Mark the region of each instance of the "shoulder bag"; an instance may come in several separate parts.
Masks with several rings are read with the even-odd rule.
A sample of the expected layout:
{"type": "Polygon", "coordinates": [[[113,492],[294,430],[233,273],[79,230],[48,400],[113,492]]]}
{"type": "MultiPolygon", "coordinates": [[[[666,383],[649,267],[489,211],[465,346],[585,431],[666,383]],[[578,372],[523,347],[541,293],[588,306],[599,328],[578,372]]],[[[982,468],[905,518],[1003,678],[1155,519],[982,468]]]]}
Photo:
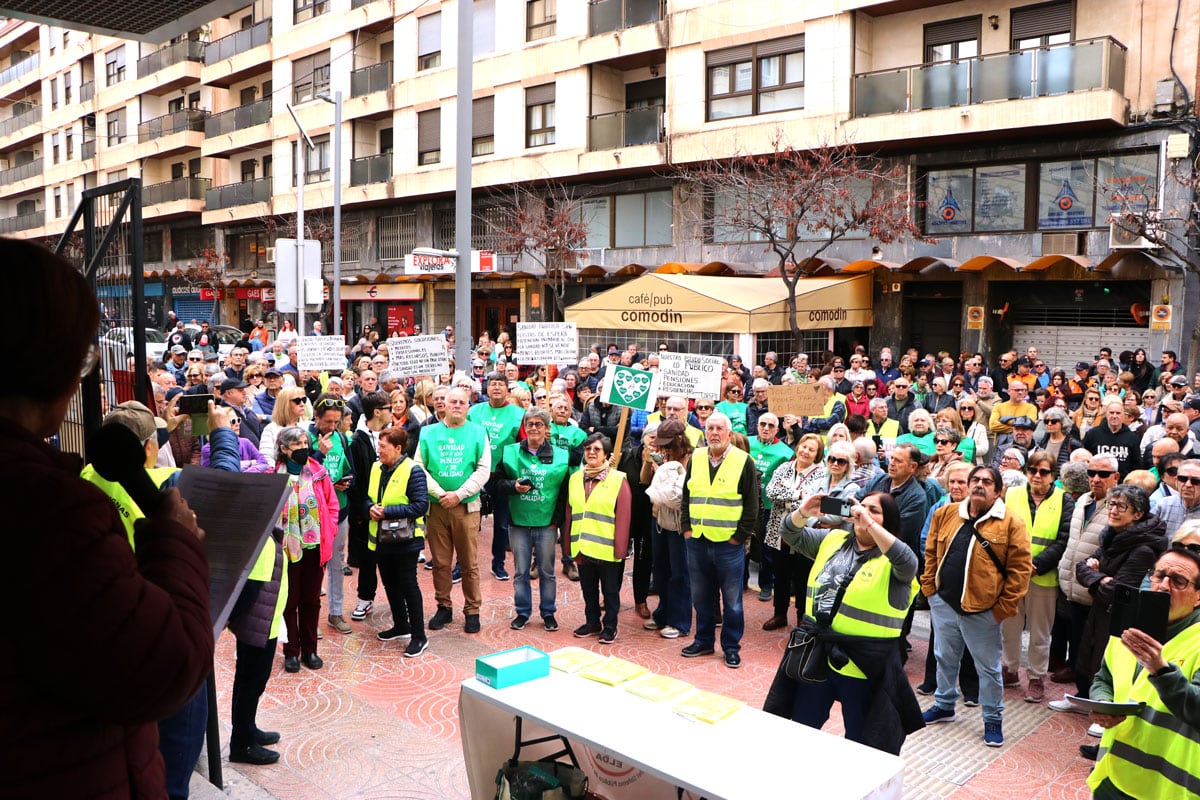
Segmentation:
{"type": "MultiPolygon", "coordinates": [[[[378,521],[377,543],[387,545],[392,545],[412,541],[414,536],[413,520],[405,518],[383,520],[378,521]]],[[[387,480],[382,482],[378,494],[377,503],[382,507],[385,490],[393,475],[394,469],[388,475],[387,480]]]]}
{"type": "MultiPolygon", "coordinates": [[[[828,660],[827,647],[819,638],[821,627],[816,621],[806,616],[798,627],[794,628],[791,632],[781,666],[785,675],[792,680],[807,683],[820,683],[827,681],[828,671],[828,660]]],[[[863,559],[856,559],[847,579],[839,589],[832,605],[830,617],[836,616],[842,602],[845,592],[863,563],[863,559]]]]}

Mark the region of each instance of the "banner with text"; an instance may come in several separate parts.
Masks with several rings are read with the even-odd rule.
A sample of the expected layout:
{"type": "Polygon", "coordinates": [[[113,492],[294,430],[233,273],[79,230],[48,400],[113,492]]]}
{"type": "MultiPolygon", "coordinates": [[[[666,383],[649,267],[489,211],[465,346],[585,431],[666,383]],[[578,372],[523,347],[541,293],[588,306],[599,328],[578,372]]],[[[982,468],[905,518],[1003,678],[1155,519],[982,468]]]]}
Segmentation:
{"type": "Polygon", "coordinates": [[[605,379],[601,387],[600,400],[609,404],[647,411],[653,411],[656,407],[656,403],[659,392],[657,388],[659,374],[632,367],[616,366],[606,370],[605,379]]]}
{"type": "Polygon", "coordinates": [[[424,375],[437,376],[450,374],[446,345],[446,339],[439,334],[432,335],[400,337],[387,340],[390,369],[397,370],[405,376],[424,375]]]}
{"type": "Polygon", "coordinates": [[[298,355],[297,365],[298,369],[318,372],[323,371],[335,371],[339,373],[347,367],[346,346],[341,336],[304,336],[297,339],[298,355]]]}
{"type": "Polygon", "coordinates": [[[669,396],[677,395],[688,398],[715,400],[719,400],[723,366],[723,361],[721,357],[668,352],[659,352],[659,394],[669,396]]]}
{"type": "Polygon", "coordinates": [[[563,364],[574,364],[578,358],[578,339],[576,322],[517,322],[516,329],[515,353],[518,361],[521,365],[563,364]]]}
{"type": "Polygon", "coordinates": [[[820,417],[823,413],[826,389],[819,383],[804,384],[776,385],[769,386],[767,391],[768,409],[781,418],[787,414],[805,417],[820,417]]]}

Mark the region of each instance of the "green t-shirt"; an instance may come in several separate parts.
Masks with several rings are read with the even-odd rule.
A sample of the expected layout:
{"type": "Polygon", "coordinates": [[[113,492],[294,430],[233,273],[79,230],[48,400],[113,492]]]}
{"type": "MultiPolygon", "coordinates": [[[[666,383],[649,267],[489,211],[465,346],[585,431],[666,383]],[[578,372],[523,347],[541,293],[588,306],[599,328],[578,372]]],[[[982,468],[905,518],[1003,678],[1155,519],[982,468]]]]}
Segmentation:
{"type": "Polygon", "coordinates": [[[767,497],[766,488],[776,470],[782,465],[793,458],[794,454],[790,447],[778,441],[766,445],[756,436],[750,440],[750,452],[761,477],[761,496],[764,509],[773,509],[773,501],[767,497]]]}
{"type": "Polygon", "coordinates": [[[522,443],[515,443],[506,446],[503,451],[501,469],[504,476],[510,479],[529,478],[533,488],[529,491],[508,496],[509,508],[513,524],[524,527],[545,527],[551,525],[561,490],[569,473],[567,452],[561,448],[552,446],[550,450],[553,455],[551,463],[544,463],[522,443]]]}
{"type": "Polygon", "coordinates": [[[520,406],[507,404],[498,408],[491,406],[490,402],[484,401],[471,407],[468,412],[468,420],[482,426],[486,432],[491,445],[491,460],[493,472],[499,468],[503,447],[516,442],[525,412],[520,406]]]}
{"type": "MultiPolygon", "coordinates": [[[[482,427],[468,420],[461,427],[449,428],[443,422],[422,429],[418,445],[422,464],[431,477],[446,491],[456,491],[474,471],[487,447],[487,435],[482,427]]],[[[464,504],[478,499],[478,492],[470,497],[461,499],[464,504]]],[[[431,502],[437,500],[431,494],[431,502]]]]}
{"type": "Polygon", "coordinates": [[[747,419],[746,415],[747,407],[747,403],[723,401],[715,405],[715,410],[725,414],[731,420],[731,431],[738,432],[747,435],[747,419]]]}
{"type": "MultiPolygon", "coordinates": [[[[354,471],[347,450],[351,435],[339,432],[335,432],[331,438],[332,446],[328,453],[324,455],[322,464],[330,475],[331,482],[335,484],[354,471]]],[[[309,430],[312,452],[318,452],[318,444],[320,437],[316,430],[309,430]]],[[[335,491],[341,509],[345,510],[348,506],[347,492],[335,491]]]]}
{"type": "MultiPolygon", "coordinates": [[[[576,425],[571,424],[563,425],[552,423],[550,429],[550,440],[552,445],[565,451],[568,457],[568,463],[571,459],[572,452],[587,438],[588,434],[576,425]]],[[[581,463],[570,466],[571,474],[580,468],[581,463]]]]}

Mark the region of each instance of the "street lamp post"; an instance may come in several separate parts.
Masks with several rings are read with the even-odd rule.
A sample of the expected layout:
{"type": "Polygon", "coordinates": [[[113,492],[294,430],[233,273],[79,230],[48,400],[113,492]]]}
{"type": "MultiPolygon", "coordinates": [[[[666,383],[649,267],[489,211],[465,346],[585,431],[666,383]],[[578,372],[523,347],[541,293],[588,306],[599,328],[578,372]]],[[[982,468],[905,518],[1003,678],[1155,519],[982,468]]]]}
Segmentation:
{"type": "Polygon", "coordinates": [[[333,334],[342,336],[342,323],[340,303],[341,265],[340,245],[341,241],[342,183],[342,91],[335,91],[332,100],[328,94],[317,95],[322,100],[335,106],[334,137],[334,167],[333,171],[334,187],[333,210],[333,281],[332,294],[333,316],[333,334]]]}
{"type": "Polygon", "coordinates": [[[304,163],[307,150],[304,148],[314,149],[314,144],[300,122],[291,104],[287,102],[286,107],[297,127],[300,134],[294,156],[297,187],[296,273],[297,297],[296,311],[297,319],[297,335],[304,336],[305,298],[304,275],[304,247],[305,241],[304,218],[304,163]]]}
{"type": "Polygon", "coordinates": [[[456,368],[469,372],[471,344],[471,245],[472,176],[473,48],[473,2],[458,2],[457,109],[455,161],[455,240],[459,257],[456,264],[455,293],[455,333],[456,337],[455,360],[456,368]]]}

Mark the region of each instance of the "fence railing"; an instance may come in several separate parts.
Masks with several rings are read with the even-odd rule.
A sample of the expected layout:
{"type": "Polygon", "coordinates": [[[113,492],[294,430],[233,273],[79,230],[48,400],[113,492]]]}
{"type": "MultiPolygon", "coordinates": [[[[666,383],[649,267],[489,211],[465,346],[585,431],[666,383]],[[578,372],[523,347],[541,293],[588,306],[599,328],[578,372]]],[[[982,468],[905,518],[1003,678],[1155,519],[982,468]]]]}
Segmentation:
{"type": "Polygon", "coordinates": [[[0,234],[11,233],[42,226],[45,218],[45,211],[42,210],[0,219],[0,234]]]}
{"type": "Polygon", "coordinates": [[[385,153],[352,159],[350,163],[351,186],[358,186],[376,183],[385,182],[390,179],[392,172],[392,153],[385,153]]]}
{"type": "Polygon", "coordinates": [[[183,131],[203,132],[205,128],[205,121],[210,117],[210,111],[190,108],[181,110],[138,124],[138,139],[141,143],[183,131]]]}
{"type": "Polygon", "coordinates": [[[270,200],[272,178],[262,178],[255,180],[226,185],[207,189],[205,198],[206,210],[214,210],[270,200]]]}
{"type": "Polygon", "coordinates": [[[204,62],[207,43],[199,41],[185,40],[164,47],[153,53],[139,59],[137,66],[137,78],[145,77],[167,67],[185,61],[204,62]]]}
{"type": "Polygon", "coordinates": [[[194,177],[184,177],[165,182],[145,186],[142,190],[142,203],[143,207],[151,206],[167,202],[185,200],[204,200],[212,182],[210,178],[194,177]]]}
{"type": "Polygon", "coordinates": [[[269,42],[271,34],[271,20],[267,19],[247,29],[238,31],[208,44],[205,50],[204,57],[205,64],[210,65],[269,42]]]}
{"type": "Polygon", "coordinates": [[[351,97],[357,97],[384,90],[392,83],[392,61],[386,61],[356,70],[351,73],[351,97]]]}
{"type": "Polygon", "coordinates": [[[5,185],[43,174],[43,158],[38,157],[27,163],[0,171],[0,185],[5,185]]]}
{"type": "Polygon", "coordinates": [[[269,98],[254,103],[209,116],[204,123],[205,137],[211,137],[249,128],[269,121],[272,115],[272,102],[269,98]]]}
{"type": "Polygon", "coordinates": [[[621,111],[589,116],[589,149],[595,151],[662,142],[663,106],[653,106],[648,108],[621,111]]]}
{"type": "Polygon", "coordinates": [[[589,3],[589,36],[633,27],[661,20],[664,14],[665,0],[599,0],[589,3]]]}
{"type": "Polygon", "coordinates": [[[35,53],[0,72],[0,86],[27,74],[38,67],[39,61],[39,56],[35,53]]]}
{"type": "Polygon", "coordinates": [[[0,137],[11,135],[22,128],[40,122],[42,118],[42,106],[35,106],[25,111],[0,122],[0,137]]]}

